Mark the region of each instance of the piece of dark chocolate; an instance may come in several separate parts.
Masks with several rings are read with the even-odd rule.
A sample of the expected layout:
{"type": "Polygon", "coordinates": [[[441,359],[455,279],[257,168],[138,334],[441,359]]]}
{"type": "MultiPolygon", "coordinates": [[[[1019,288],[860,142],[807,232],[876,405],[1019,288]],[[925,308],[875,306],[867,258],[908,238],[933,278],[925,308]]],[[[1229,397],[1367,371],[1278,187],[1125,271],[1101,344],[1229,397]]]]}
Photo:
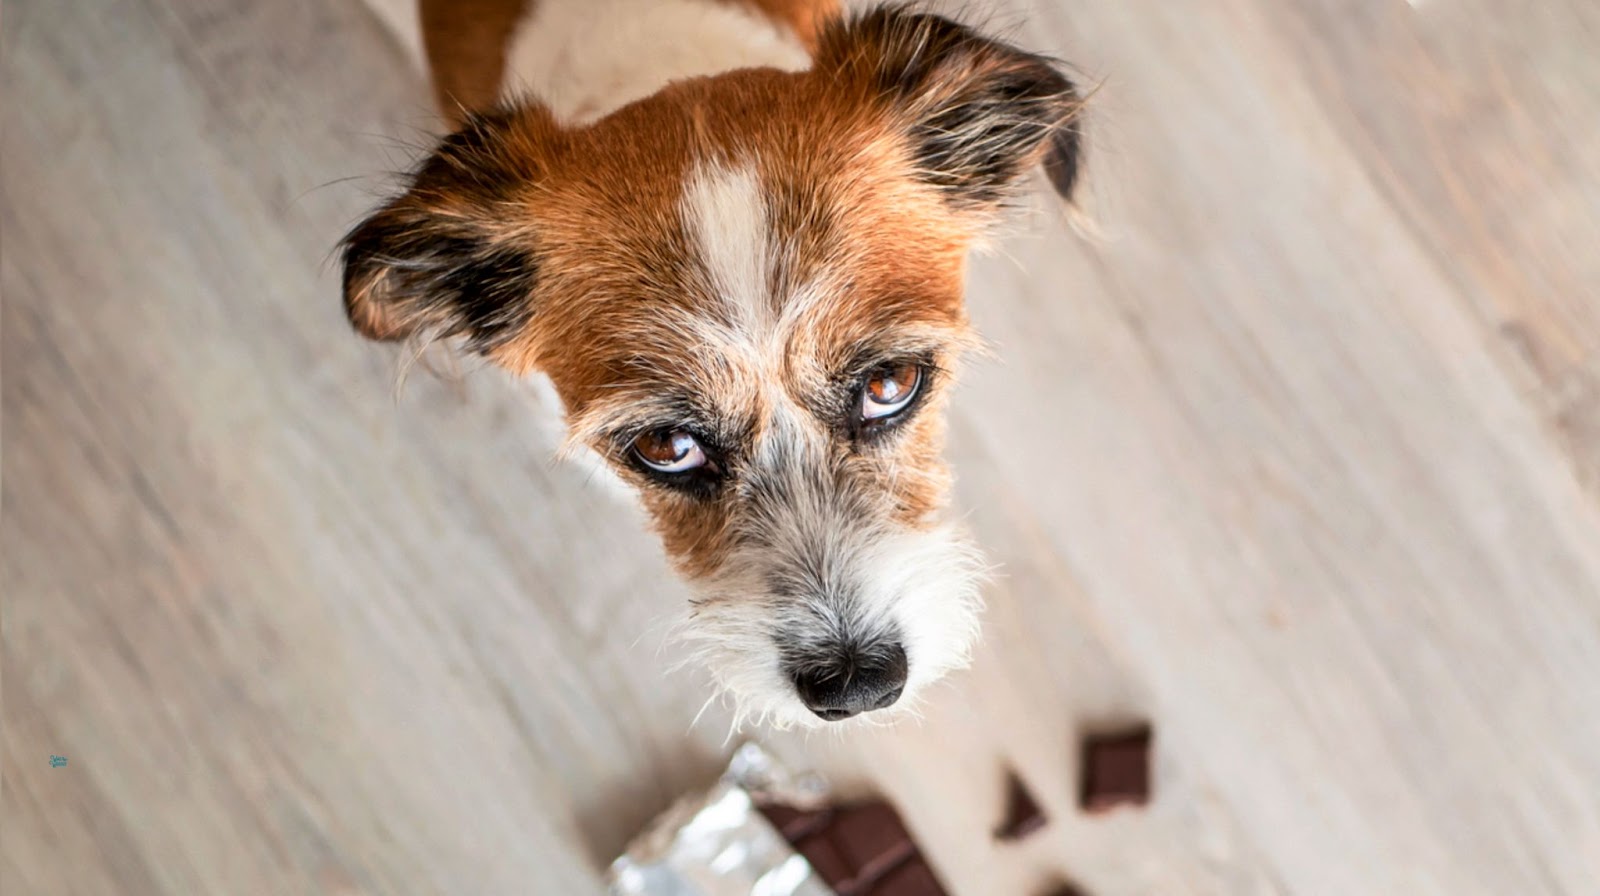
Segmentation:
{"type": "Polygon", "coordinates": [[[1106,735],[1089,736],[1083,743],[1080,785],[1080,805],[1087,812],[1103,812],[1119,806],[1137,806],[1147,804],[1151,791],[1151,728],[1147,725],[1106,735]]]}
{"type": "Polygon", "coordinates": [[[803,855],[820,877],[832,887],[856,877],[856,867],[846,857],[839,844],[829,837],[821,834],[810,837],[796,845],[796,849],[803,855]]]}
{"type": "Polygon", "coordinates": [[[1016,772],[1008,771],[1006,786],[1006,805],[1004,819],[994,832],[995,838],[1004,841],[1020,840],[1042,829],[1047,823],[1048,819],[1016,772]]]}
{"type": "Polygon", "coordinates": [[[882,878],[870,892],[874,896],[946,896],[946,892],[925,862],[919,857],[914,857],[890,874],[882,878]]]}
{"type": "Polygon", "coordinates": [[[759,811],[778,830],[785,840],[792,844],[804,839],[827,825],[831,819],[832,809],[802,810],[779,804],[757,806],[759,811]]]}
{"type": "Polygon", "coordinates": [[[903,847],[914,847],[907,832],[894,809],[887,802],[874,802],[838,809],[831,833],[855,868],[863,869],[877,859],[903,852],[903,847]]]}
{"type": "Polygon", "coordinates": [[[1041,890],[1034,890],[1035,896],[1088,896],[1085,890],[1065,877],[1057,877],[1041,890]]]}
{"type": "Polygon", "coordinates": [[[811,865],[818,875],[840,896],[946,896],[896,812],[886,802],[877,801],[807,812],[779,805],[761,806],[760,811],[811,865]]]}

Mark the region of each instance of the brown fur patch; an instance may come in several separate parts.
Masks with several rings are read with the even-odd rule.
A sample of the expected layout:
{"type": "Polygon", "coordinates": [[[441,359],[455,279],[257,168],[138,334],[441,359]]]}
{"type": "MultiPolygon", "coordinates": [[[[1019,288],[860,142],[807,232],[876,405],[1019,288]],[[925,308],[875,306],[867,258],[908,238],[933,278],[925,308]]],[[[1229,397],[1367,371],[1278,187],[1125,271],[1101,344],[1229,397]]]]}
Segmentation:
{"type": "MultiPolygon", "coordinates": [[[[700,275],[679,211],[686,176],[701,159],[753,163],[766,190],[773,243],[787,248],[775,271],[774,296],[787,296],[820,280],[824,295],[795,329],[784,354],[783,385],[796,401],[810,402],[858,347],[905,328],[934,334],[937,343],[960,343],[966,328],[960,292],[972,225],[911,176],[903,140],[870,108],[829,80],[760,70],[681,84],[584,129],[556,134],[540,119],[517,127],[508,143],[537,153],[547,177],[500,226],[528,233],[541,270],[535,322],[491,354],[514,372],[541,370],[550,376],[574,418],[585,418],[596,408],[693,387],[710,394],[726,440],[747,445],[761,434],[771,411],[761,387],[771,372],[746,355],[696,343],[687,328],[664,326],[667,319],[716,322],[725,310],[700,275]]],[[[841,466],[851,475],[893,483],[897,518],[923,519],[944,500],[937,407],[931,406],[896,442],[893,459],[878,451],[841,466]],[[884,465],[915,468],[919,475],[889,476],[884,465]]],[[[708,573],[728,547],[733,495],[706,502],[646,486],[645,499],[669,552],[690,576],[708,573]]]]}
{"type": "Polygon", "coordinates": [[[818,67],[803,74],[757,68],[680,82],[589,125],[563,129],[538,105],[473,120],[419,171],[414,188],[354,232],[346,253],[347,302],[356,325],[377,338],[397,338],[420,326],[465,335],[487,356],[515,373],[544,372],[561,395],[575,431],[637,479],[666,548],[686,575],[713,572],[741,534],[742,497],[735,487],[697,498],[652,483],[643,472],[631,473],[626,446],[639,427],[696,420],[736,483],[781,410],[807,421],[804,456],[830,500],[864,503],[865,512],[916,529],[944,504],[948,481],[941,459],[943,400],[937,380],[916,415],[877,445],[856,444],[830,420],[848,401],[850,366],[867,349],[885,353],[880,362],[916,355],[950,367],[970,338],[962,298],[966,254],[1008,188],[1044,153],[1055,128],[1070,117],[1071,87],[1041,60],[983,39],[945,21],[891,10],[822,32],[818,67]],[[705,165],[751,169],[759,184],[772,246],[769,294],[778,318],[803,299],[805,308],[774,351],[759,343],[771,335],[743,333],[709,279],[682,210],[687,179],[705,165]],[[487,300],[518,289],[522,294],[502,309],[487,300]]]}
{"type": "Polygon", "coordinates": [[[436,100],[441,114],[455,126],[465,123],[467,113],[487,111],[495,106],[504,72],[505,59],[516,25],[539,0],[420,0],[419,9],[424,46],[436,100]]]}

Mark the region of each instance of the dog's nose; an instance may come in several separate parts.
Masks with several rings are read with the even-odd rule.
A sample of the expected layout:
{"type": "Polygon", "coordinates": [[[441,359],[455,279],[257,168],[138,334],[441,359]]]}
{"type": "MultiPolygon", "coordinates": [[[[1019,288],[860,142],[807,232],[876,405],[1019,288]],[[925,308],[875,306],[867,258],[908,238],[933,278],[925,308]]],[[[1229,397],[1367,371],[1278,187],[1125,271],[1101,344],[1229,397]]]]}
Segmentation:
{"type": "Polygon", "coordinates": [[[820,718],[830,721],[846,719],[860,713],[889,707],[901,696],[907,679],[908,665],[905,652],[898,643],[865,651],[846,654],[827,664],[792,674],[794,684],[803,703],[820,718]]]}

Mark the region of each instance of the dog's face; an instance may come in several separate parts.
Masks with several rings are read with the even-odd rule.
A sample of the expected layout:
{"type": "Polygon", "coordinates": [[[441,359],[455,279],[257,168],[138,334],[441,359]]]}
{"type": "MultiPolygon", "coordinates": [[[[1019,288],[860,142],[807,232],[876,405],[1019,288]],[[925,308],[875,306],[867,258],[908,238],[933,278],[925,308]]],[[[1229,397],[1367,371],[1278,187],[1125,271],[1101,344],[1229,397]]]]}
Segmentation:
{"type": "Polygon", "coordinates": [[[780,725],[842,718],[891,705],[963,662],[976,633],[978,555],[941,517],[949,483],[941,458],[943,392],[963,350],[972,343],[961,297],[966,256],[1016,182],[1042,158],[1061,191],[1070,188],[1078,149],[1072,87],[1050,64],[931,16],[883,10],[825,30],[812,71],[747,70],[677,84],[587,126],[564,128],[536,104],[473,119],[419,167],[409,190],[351,232],[344,250],[346,305],[355,327],[375,339],[454,337],[513,372],[547,374],[564,402],[573,444],[592,448],[637,487],[674,564],[698,593],[684,631],[743,713],[780,725]]]}

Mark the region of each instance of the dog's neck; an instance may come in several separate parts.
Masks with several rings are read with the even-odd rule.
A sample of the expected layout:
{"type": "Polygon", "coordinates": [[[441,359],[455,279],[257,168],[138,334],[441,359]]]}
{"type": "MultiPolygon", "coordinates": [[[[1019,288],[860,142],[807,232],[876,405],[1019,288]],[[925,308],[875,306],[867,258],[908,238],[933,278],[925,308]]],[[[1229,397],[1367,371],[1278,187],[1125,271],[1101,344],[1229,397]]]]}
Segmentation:
{"type": "Polygon", "coordinates": [[[531,10],[521,19],[507,48],[498,96],[504,100],[531,95],[547,104],[558,119],[575,125],[591,121],[635,100],[651,95],[671,81],[750,67],[768,66],[797,72],[810,66],[810,54],[793,28],[738,0],[534,0],[531,10]]]}

